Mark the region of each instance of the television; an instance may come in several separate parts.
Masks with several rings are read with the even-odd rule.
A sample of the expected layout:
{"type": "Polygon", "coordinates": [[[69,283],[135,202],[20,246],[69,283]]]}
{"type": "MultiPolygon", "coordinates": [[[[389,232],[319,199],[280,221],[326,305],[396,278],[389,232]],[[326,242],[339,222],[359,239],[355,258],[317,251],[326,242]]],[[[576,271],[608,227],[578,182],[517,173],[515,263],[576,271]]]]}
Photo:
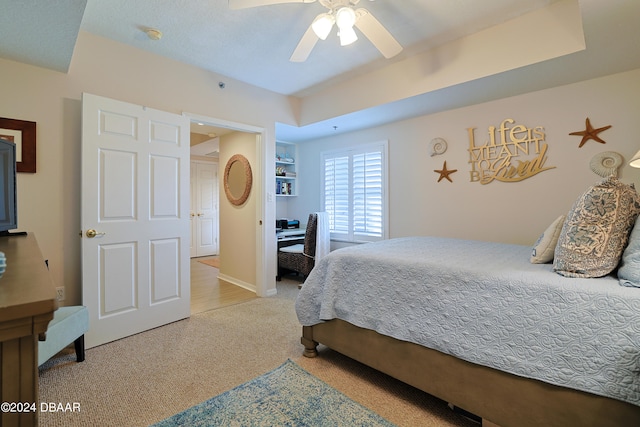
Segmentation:
{"type": "Polygon", "coordinates": [[[14,143],[5,139],[0,138],[0,235],[10,235],[9,230],[17,229],[17,209],[16,186],[16,147],[14,143]]]}

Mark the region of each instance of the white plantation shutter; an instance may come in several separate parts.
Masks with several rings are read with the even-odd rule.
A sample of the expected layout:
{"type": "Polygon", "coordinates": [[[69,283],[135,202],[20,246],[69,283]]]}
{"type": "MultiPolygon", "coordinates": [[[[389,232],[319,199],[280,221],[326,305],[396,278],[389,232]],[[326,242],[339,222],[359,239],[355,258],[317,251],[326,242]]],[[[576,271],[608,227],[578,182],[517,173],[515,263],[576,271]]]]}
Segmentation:
{"type": "Polygon", "coordinates": [[[352,241],[369,240],[378,240],[386,237],[386,168],[386,160],[387,142],[383,142],[345,150],[327,152],[323,153],[323,187],[324,191],[323,208],[329,215],[329,222],[332,238],[352,241]]]}
{"type": "Polygon", "coordinates": [[[325,207],[324,211],[328,212],[330,230],[331,232],[348,234],[349,228],[349,157],[340,157],[330,158],[325,161],[325,207]]]}
{"type": "Polygon", "coordinates": [[[359,235],[377,237],[382,237],[383,205],[382,152],[378,151],[376,152],[370,152],[354,155],[353,160],[353,230],[355,236],[359,235]]]}

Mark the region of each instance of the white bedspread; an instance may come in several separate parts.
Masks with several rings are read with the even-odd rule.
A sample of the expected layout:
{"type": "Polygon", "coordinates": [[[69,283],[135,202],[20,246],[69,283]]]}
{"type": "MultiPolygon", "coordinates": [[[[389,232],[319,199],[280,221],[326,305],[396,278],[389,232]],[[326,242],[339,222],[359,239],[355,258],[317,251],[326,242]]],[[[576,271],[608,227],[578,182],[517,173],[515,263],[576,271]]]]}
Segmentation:
{"type": "Polygon", "coordinates": [[[486,242],[424,237],[394,239],[355,246],[334,251],[318,263],[305,282],[296,301],[296,311],[301,324],[308,326],[336,318],[399,339],[423,345],[471,362],[522,376],[617,399],[640,405],[640,289],[620,286],[616,277],[581,279],[563,277],[553,272],[551,264],[533,264],[529,262],[531,247],[486,242]]]}

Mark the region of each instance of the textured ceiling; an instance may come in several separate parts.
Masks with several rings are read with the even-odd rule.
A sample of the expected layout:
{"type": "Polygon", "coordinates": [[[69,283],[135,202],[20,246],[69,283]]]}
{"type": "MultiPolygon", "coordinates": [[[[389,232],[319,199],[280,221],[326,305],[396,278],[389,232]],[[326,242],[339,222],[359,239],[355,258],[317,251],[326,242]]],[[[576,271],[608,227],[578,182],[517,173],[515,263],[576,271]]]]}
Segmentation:
{"type": "MultiPolygon", "coordinates": [[[[229,9],[227,0],[67,0],[47,1],[1,0],[0,20],[2,36],[1,56],[19,60],[33,57],[36,64],[60,71],[67,71],[79,27],[86,31],[209,70],[260,87],[286,95],[301,94],[319,84],[355,70],[364,70],[389,63],[362,34],[354,45],[340,47],[335,30],[327,40],[318,42],[306,63],[291,63],[289,59],[298,42],[316,15],[327,10],[318,2],[307,4],[282,4],[235,10],[229,9]],[[159,41],[151,41],[143,31],[154,27],[164,34],[159,41]]],[[[401,60],[411,54],[490,26],[548,4],[552,0],[458,0],[436,1],[414,0],[362,0],[356,7],[365,7],[389,30],[405,49],[394,61],[401,60]]]]}
{"type": "Polygon", "coordinates": [[[46,1],[0,0],[0,57],[62,72],[67,72],[70,64],[78,33],[84,14],[87,0],[66,0],[46,1]]]}
{"type": "MultiPolygon", "coordinates": [[[[549,5],[555,0],[361,0],[357,7],[365,7],[389,30],[405,49],[399,56],[386,60],[363,35],[352,45],[341,48],[335,34],[318,43],[305,63],[291,63],[288,59],[314,17],[325,10],[318,2],[307,4],[283,4],[230,11],[227,0],[75,0],[38,1],[34,0],[0,0],[0,57],[64,72],[68,71],[79,30],[83,30],[282,94],[307,97],[335,84],[413,57],[434,47],[549,5]],[[164,34],[159,41],[150,40],[143,31],[148,28],[156,28],[164,34]]],[[[344,131],[474,103],[640,67],[640,25],[640,0],[579,0],[587,46],[586,51],[504,73],[486,77],[429,93],[366,109],[299,128],[279,125],[278,132],[291,140],[319,137],[335,126],[344,131]]],[[[543,28],[524,28],[523,31],[544,31],[543,28]]]]}
{"type": "MultiPolygon", "coordinates": [[[[324,41],[318,42],[306,63],[293,63],[288,60],[300,39],[317,14],[327,11],[319,2],[308,4],[282,4],[235,10],[228,9],[227,0],[117,0],[101,1],[89,0],[82,24],[82,29],[189,63],[281,94],[296,95],[323,82],[354,70],[388,63],[371,43],[361,35],[356,43],[347,47],[340,47],[335,31],[324,41]],[[139,28],[152,27],[163,31],[163,38],[157,42],[150,42],[139,28]]],[[[395,37],[409,52],[421,49],[492,25],[549,3],[549,0],[451,0],[443,1],[407,0],[362,0],[357,6],[367,8],[395,37]]],[[[405,58],[406,53],[398,56],[394,60],[405,58]]]]}

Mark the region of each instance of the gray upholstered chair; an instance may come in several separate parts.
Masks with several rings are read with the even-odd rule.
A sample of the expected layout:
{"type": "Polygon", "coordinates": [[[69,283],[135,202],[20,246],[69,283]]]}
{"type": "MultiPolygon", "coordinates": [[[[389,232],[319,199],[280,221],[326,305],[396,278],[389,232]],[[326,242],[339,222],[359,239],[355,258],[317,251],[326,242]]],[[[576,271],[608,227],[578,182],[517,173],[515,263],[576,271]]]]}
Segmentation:
{"type": "Polygon", "coordinates": [[[304,243],[280,248],[278,252],[278,270],[276,280],[280,281],[283,274],[289,272],[295,272],[302,275],[304,280],[314,267],[315,261],[316,242],[318,217],[315,212],[309,215],[305,233],[304,243]]]}

